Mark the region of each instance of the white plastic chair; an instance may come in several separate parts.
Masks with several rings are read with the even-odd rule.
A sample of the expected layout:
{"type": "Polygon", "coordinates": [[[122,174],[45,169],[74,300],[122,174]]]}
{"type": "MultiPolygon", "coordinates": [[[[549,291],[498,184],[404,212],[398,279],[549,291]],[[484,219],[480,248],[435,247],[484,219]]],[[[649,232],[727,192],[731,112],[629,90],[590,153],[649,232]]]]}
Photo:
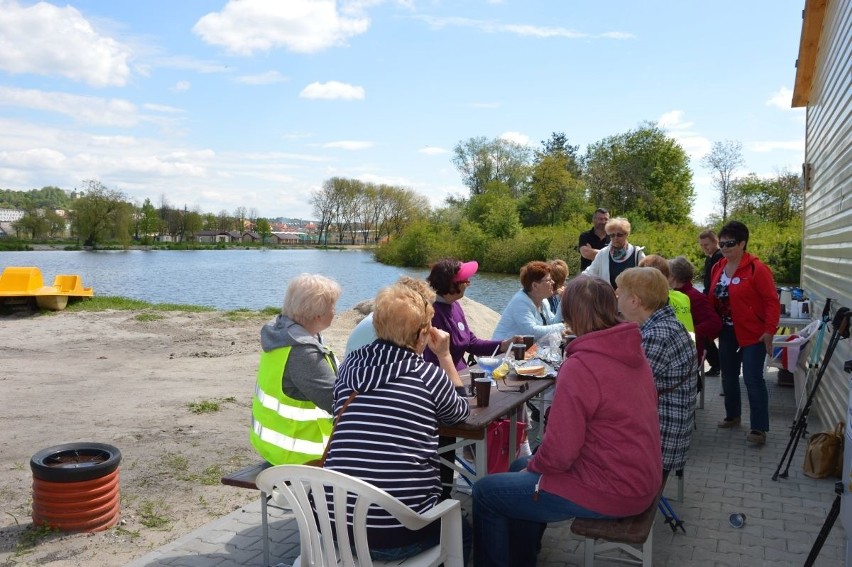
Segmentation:
{"type": "Polygon", "coordinates": [[[305,465],[279,465],[260,472],[256,481],[259,489],[269,495],[277,505],[286,503],[291,506],[299,526],[301,553],[292,566],[327,567],[340,565],[366,567],[378,565],[438,566],[442,563],[448,567],[463,567],[461,506],[458,500],[446,500],[422,514],[418,514],[387,492],[361,480],[339,472],[305,465]],[[371,561],[367,539],[367,511],[374,503],[388,512],[410,530],[420,530],[435,521],[441,521],[440,544],[406,560],[389,563],[371,561]],[[333,518],[347,518],[347,497],[351,494],[356,497],[352,524],[355,552],[354,557],[347,522],[332,524],[329,507],[325,505],[325,486],[333,487],[333,518]],[[311,492],[319,496],[312,499],[316,504],[316,516],[311,505],[311,492]]]}

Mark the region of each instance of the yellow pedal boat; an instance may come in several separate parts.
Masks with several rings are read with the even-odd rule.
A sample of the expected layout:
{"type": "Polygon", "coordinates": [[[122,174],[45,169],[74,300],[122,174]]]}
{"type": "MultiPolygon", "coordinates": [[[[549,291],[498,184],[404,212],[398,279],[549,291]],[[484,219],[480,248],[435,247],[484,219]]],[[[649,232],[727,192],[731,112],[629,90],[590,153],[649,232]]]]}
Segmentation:
{"type": "Polygon", "coordinates": [[[5,267],[0,278],[0,298],[24,298],[35,297],[39,309],[62,310],[67,306],[69,298],[93,297],[93,288],[84,288],[79,275],[56,275],[52,286],[45,286],[39,268],[33,267],[5,267]]]}

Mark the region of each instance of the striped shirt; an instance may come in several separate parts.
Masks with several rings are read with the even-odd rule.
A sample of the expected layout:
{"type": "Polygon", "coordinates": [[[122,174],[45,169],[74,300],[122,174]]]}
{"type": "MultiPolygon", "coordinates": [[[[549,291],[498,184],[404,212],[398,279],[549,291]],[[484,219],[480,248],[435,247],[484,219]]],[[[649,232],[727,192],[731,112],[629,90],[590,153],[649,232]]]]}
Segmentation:
{"type": "MultiPolygon", "coordinates": [[[[444,371],[410,350],[380,339],[348,354],[340,368],[334,391],[334,410],[336,415],[353,390],[358,392],[335,427],[325,466],[363,480],[388,492],[419,514],[438,504],[441,492],[437,451],[439,423],[451,424],[463,421],[469,414],[468,401],[457,394],[451,381],[444,371]]],[[[409,531],[383,510],[375,509],[368,514],[368,538],[372,549],[399,547],[422,539],[425,533],[409,531]]]]}

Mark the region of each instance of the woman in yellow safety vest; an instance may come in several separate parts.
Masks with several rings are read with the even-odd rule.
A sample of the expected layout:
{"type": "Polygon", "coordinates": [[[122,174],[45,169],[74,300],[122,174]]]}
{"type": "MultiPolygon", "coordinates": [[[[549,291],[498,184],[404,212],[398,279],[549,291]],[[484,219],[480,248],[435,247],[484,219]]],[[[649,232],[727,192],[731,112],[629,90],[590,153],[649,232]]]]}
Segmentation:
{"type": "Polygon", "coordinates": [[[259,454],[272,464],[301,464],[321,457],[332,429],[333,389],[337,373],[337,363],[334,353],[322,341],[321,332],[330,326],[335,314],[335,304],[342,290],[335,281],[317,274],[303,274],[289,281],[281,313],[275,320],[263,326],[261,333],[262,350],[252,408],[251,442],[259,454]]]}

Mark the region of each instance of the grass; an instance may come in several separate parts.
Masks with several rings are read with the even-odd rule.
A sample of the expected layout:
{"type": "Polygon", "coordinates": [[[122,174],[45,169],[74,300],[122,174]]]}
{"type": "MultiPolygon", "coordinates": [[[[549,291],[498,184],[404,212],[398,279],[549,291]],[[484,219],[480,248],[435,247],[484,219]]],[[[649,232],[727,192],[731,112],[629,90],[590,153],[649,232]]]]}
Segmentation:
{"type": "Polygon", "coordinates": [[[200,312],[212,312],[217,310],[211,307],[185,304],[163,303],[158,303],[154,304],[147,302],[119,296],[96,296],[89,299],[75,302],[68,305],[65,311],[78,312],[96,312],[108,310],[142,310],[165,311],[200,312]]]}
{"type": "Polygon", "coordinates": [[[155,501],[146,500],[141,503],[138,512],[141,524],[146,527],[154,529],[165,529],[170,525],[171,521],[166,515],[168,511],[167,507],[163,501],[153,502],[155,501]]]}
{"type": "Polygon", "coordinates": [[[211,413],[218,412],[221,408],[221,404],[226,403],[235,403],[237,399],[233,396],[224,398],[220,398],[209,400],[202,400],[198,402],[191,402],[187,404],[188,409],[193,413],[198,414],[211,413]]]}
{"type": "Polygon", "coordinates": [[[262,316],[266,316],[266,317],[280,313],[280,308],[272,307],[267,307],[259,311],[243,308],[227,311],[223,314],[225,318],[231,321],[238,321],[256,318],[262,316]]]}
{"type": "Polygon", "coordinates": [[[151,322],[163,319],[166,317],[160,313],[143,312],[135,317],[136,320],[142,322],[151,322]]]}
{"type": "Polygon", "coordinates": [[[24,530],[21,534],[15,548],[15,555],[21,555],[26,553],[33,549],[40,542],[53,534],[58,533],[58,531],[46,525],[38,526],[32,525],[24,530]]]}

